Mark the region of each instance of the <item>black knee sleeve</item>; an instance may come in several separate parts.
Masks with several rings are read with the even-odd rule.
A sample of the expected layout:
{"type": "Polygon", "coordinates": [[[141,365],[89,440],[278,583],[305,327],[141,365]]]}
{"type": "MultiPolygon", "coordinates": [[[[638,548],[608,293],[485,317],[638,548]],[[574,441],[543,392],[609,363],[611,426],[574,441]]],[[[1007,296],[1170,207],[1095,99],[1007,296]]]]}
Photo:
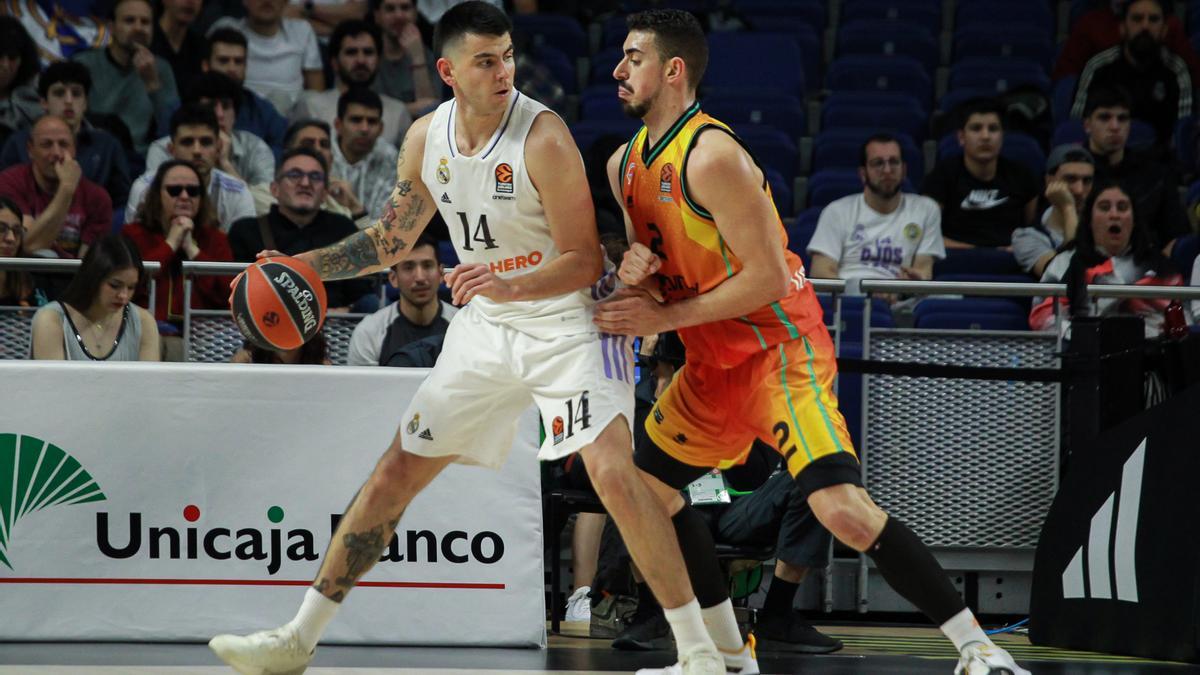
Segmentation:
{"type": "Polygon", "coordinates": [[[691,505],[685,505],[672,519],[690,580],[697,599],[702,608],[709,608],[720,604],[728,598],[727,584],[716,555],[715,546],[710,529],[702,516],[691,505]]]}
{"type": "Polygon", "coordinates": [[[966,608],[965,604],[941,567],[929,550],[911,530],[896,518],[889,516],[884,528],[877,540],[866,552],[872,559],[889,585],[903,597],[911,602],[939,626],[966,608]]]}

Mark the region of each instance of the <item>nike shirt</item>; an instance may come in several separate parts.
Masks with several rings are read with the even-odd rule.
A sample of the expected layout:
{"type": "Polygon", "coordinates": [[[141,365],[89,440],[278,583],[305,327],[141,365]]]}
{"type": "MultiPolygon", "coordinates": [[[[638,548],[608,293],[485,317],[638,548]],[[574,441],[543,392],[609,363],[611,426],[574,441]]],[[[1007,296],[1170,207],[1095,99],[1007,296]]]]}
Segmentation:
{"type": "Polygon", "coordinates": [[[1013,229],[1027,225],[1024,221],[1024,206],[1039,194],[1040,187],[1038,179],[1023,166],[1003,157],[999,158],[996,174],[991,181],[979,181],[966,170],[963,157],[959,155],[940,161],[925,178],[920,192],[942,205],[942,235],[951,239],[977,246],[1008,247],[1011,243],[1013,229]]]}

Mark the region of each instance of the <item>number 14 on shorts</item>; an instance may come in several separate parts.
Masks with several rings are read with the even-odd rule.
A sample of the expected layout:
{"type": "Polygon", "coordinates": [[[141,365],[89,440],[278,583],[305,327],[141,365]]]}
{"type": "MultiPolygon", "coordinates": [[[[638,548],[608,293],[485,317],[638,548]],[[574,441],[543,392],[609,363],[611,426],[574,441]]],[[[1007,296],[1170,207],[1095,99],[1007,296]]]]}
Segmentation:
{"type": "Polygon", "coordinates": [[[583,431],[591,426],[591,418],[588,407],[588,391],[584,390],[578,398],[565,400],[566,416],[555,416],[552,421],[551,428],[551,434],[554,444],[556,445],[573,436],[576,431],[583,431]]]}

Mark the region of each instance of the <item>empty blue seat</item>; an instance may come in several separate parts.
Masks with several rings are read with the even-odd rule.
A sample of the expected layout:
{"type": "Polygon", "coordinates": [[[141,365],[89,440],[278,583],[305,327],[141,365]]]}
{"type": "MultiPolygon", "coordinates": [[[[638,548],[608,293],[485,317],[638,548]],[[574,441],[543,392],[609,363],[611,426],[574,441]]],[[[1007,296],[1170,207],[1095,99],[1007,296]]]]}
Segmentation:
{"type": "Polygon", "coordinates": [[[808,179],[808,191],[807,206],[812,207],[823,207],[835,200],[848,195],[858,193],[863,189],[861,180],[854,169],[830,169],[813,173],[808,179]]]}
{"type": "Polygon", "coordinates": [[[929,74],[918,60],[903,56],[876,56],[852,55],[838,58],[831,63],[826,77],[827,87],[833,92],[891,92],[907,94],[913,97],[927,110],[932,98],[933,87],[929,74]]]}
{"type": "Polygon", "coordinates": [[[613,77],[613,72],[618,64],[623,58],[623,51],[619,47],[603,50],[592,56],[590,61],[588,83],[590,85],[612,85],[614,94],[617,80],[613,77]]]}
{"type": "Polygon", "coordinates": [[[793,199],[791,185],[779,172],[769,168],[764,168],[764,175],[770,187],[773,200],[777,211],[781,218],[789,218],[793,210],[793,199]]]}
{"type": "Polygon", "coordinates": [[[1056,123],[1064,121],[1070,118],[1070,111],[1074,98],[1074,94],[1078,80],[1077,76],[1068,76],[1054,82],[1051,98],[1051,108],[1052,118],[1056,123]]]}
{"type": "Polygon", "coordinates": [[[860,20],[842,23],[837,33],[836,55],[878,55],[887,56],[900,55],[912,57],[922,64],[927,72],[932,72],[940,63],[940,46],[933,33],[926,27],[896,21],[876,20],[860,20]]]}
{"type": "Polygon", "coordinates": [[[531,36],[534,47],[544,44],[551,46],[574,58],[585,57],[588,51],[588,38],[581,25],[574,18],[559,14],[515,14],[513,18],[514,34],[531,36]]]}
{"type": "Polygon", "coordinates": [[[1034,31],[1050,36],[1054,34],[1055,26],[1055,18],[1048,3],[1043,0],[1026,0],[1022,2],[1014,0],[984,0],[973,2],[964,1],[958,3],[955,21],[956,28],[960,29],[978,25],[985,27],[1000,24],[1019,24],[1024,32],[1034,31]]]}
{"type": "Polygon", "coordinates": [[[997,93],[992,90],[985,88],[972,87],[970,88],[962,88],[948,92],[939,100],[937,108],[942,111],[947,113],[951,113],[964,104],[970,101],[983,98],[990,99],[994,99],[997,93]]]}
{"type": "Polygon", "coordinates": [[[745,17],[771,17],[801,19],[809,25],[818,30],[823,30],[828,24],[826,3],[821,0],[735,0],[732,4],[739,15],[745,17]]]}
{"type": "Polygon", "coordinates": [[[583,91],[580,98],[580,109],[579,116],[581,120],[593,120],[597,119],[612,120],[628,119],[621,107],[621,102],[617,95],[615,81],[613,85],[596,85],[590,86],[583,91]]]}
{"type": "MultiPolygon", "coordinates": [[[[873,134],[877,133],[877,129],[834,129],[821,132],[813,140],[813,155],[811,165],[811,172],[834,168],[851,169],[859,168],[862,143],[873,134]]],[[[908,134],[894,134],[901,147],[902,156],[907,165],[907,175],[919,178],[924,175],[924,165],[923,152],[908,134]]]]}
{"type": "Polygon", "coordinates": [[[928,114],[916,98],[903,93],[881,92],[833,92],[822,105],[822,129],[855,128],[868,128],[910,135],[915,141],[923,141],[927,134],[928,114]]]}
{"type": "Polygon", "coordinates": [[[995,27],[969,26],[955,32],[954,37],[953,58],[955,62],[973,58],[1025,60],[1034,63],[1045,69],[1049,67],[1054,56],[1054,47],[1048,36],[1026,31],[996,30],[995,27]]]}
{"type": "Polygon", "coordinates": [[[1033,86],[1048,94],[1051,90],[1050,81],[1043,66],[1026,61],[997,59],[982,59],[972,58],[955,63],[950,67],[949,90],[966,89],[989,89],[993,95],[1002,93],[1021,86],[1033,86]]]}
{"type": "MultiPolygon", "coordinates": [[[[826,294],[817,294],[824,313],[826,325],[842,331],[843,346],[848,342],[861,343],[863,334],[862,325],[866,296],[856,295],[842,295],[841,327],[831,326],[835,313],[835,306],[832,297],[826,294]]],[[[870,324],[872,328],[894,328],[895,324],[890,305],[882,298],[872,297],[870,324]]]]}
{"type": "Polygon", "coordinates": [[[1190,284],[1195,282],[1190,277],[1195,260],[1200,252],[1200,236],[1190,234],[1179,238],[1172,250],[1171,260],[1181,274],[1185,276],[1190,284]]]}
{"type": "Polygon", "coordinates": [[[861,20],[881,20],[898,21],[923,26],[935,34],[941,31],[942,23],[940,0],[845,0],[840,9],[839,17],[842,23],[861,20]]]}
{"type": "Polygon", "coordinates": [[[786,34],[742,32],[713,33],[709,37],[709,62],[704,78],[705,85],[710,89],[743,90],[757,92],[775,92],[803,97],[805,88],[804,70],[795,66],[802,63],[803,56],[798,40],[786,34]]]}
{"type": "Polygon", "coordinates": [[[985,248],[972,248],[970,249],[947,249],[945,259],[935,261],[933,274],[935,279],[948,274],[981,274],[1018,275],[1022,273],[1012,253],[1001,249],[985,248]]]}
{"type": "Polygon", "coordinates": [[[798,152],[795,142],[786,134],[774,128],[762,125],[747,125],[736,130],[737,135],[749,148],[759,162],[766,167],[778,171],[790,186],[798,172],[798,152]]]}
{"type": "Polygon", "coordinates": [[[629,141],[641,126],[641,122],[629,118],[618,119],[581,120],[570,125],[570,131],[581,153],[586,157],[592,145],[603,138],[620,138],[622,143],[629,141]]]}
{"type": "MultiPolygon", "coordinates": [[[[1046,155],[1034,137],[1018,132],[1007,132],[1004,137],[1000,155],[1027,167],[1035,176],[1041,176],[1045,173],[1046,155]]],[[[962,154],[963,150],[957,139],[956,134],[948,134],[939,142],[938,153],[939,160],[962,154]]]]}
{"type": "Polygon", "coordinates": [[[532,55],[535,61],[548,69],[567,94],[575,94],[579,92],[577,69],[571,57],[555,47],[548,45],[540,45],[533,48],[532,55]]]}
{"type": "Polygon", "coordinates": [[[806,109],[801,100],[790,94],[758,94],[732,95],[719,92],[700,100],[703,111],[732,126],[737,133],[747,124],[766,125],[776,128],[794,138],[799,138],[807,134],[806,109]]]}
{"type": "Polygon", "coordinates": [[[780,34],[788,37],[797,43],[801,52],[800,64],[804,74],[804,83],[820,83],[820,69],[823,57],[821,46],[820,30],[799,19],[771,16],[757,16],[753,17],[744,17],[754,34],[780,34]]]}
{"type": "Polygon", "coordinates": [[[1017,331],[1029,330],[1028,312],[1018,304],[1007,299],[995,298],[974,298],[952,299],[929,298],[918,303],[914,310],[914,324],[915,328],[932,329],[1010,330],[1017,331]]]}
{"type": "Polygon", "coordinates": [[[814,234],[821,209],[809,208],[802,212],[787,229],[788,241],[788,248],[805,260],[806,269],[810,266],[806,249],[814,234]],[[813,211],[816,214],[810,215],[813,211]]]}
{"type": "Polygon", "coordinates": [[[601,23],[601,35],[600,50],[608,50],[612,48],[621,48],[628,34],[628,30],[626,20],[626,15],[620,14],[614,14],[605,19],[601,23]]]}

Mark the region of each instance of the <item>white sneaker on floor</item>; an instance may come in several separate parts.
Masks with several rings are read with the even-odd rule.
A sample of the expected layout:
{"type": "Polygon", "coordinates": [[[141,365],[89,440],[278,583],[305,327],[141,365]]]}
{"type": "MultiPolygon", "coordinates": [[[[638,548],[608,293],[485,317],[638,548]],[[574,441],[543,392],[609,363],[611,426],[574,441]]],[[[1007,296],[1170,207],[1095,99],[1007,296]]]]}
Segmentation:
{"type": "Polygon", "coordinates": [[[679,662],[665,668],[639,669],[635,675],[725,675],[729,673],[742,671],[727,671],[722,657],[718,651],[708,648],[700,647],[681,655],[679,662]]]}
{"type": "Polygon", "coordinates": [[[591,620],[590,591],[590,586],[584,586],[575,590],[567,600],[566,604],[565,621],[571,622],[578,621],[587,622],[591,620]]]}
{"type": "Polygon", "coordinates": [[[219,635],[210,640],[209,646],[219,658],[243,675],[299,675],[304,672],[314,653],[303,649],[294,630],[286,626],[245,636],[229,635],[219,635]]]}
{"type": "Polygon", "coordinates": [[[964,646],[957,666],[955,670],[955,675],[1031,675],[1030,671],[1021,668],[1006,651],[997,646],[989,645],[979,642],[973,642],[964,646]]]}

